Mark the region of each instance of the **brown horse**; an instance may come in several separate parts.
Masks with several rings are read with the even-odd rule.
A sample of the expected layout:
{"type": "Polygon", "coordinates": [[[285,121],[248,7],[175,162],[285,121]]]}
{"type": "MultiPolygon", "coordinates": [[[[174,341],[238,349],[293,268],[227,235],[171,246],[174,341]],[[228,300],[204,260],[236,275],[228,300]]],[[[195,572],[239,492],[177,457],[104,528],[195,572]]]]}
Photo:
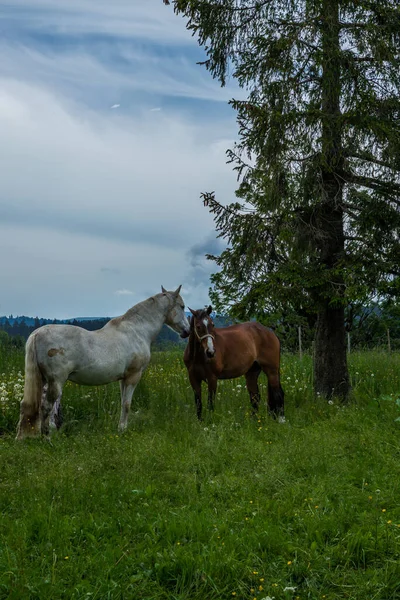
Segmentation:
{"type": "Polygon", "coordinates": [[[208,385],[208,407],[212,410],[217,387],[217,380],[235,378],[245,375],[247,388],[254,414],[258,411],[260,396],[257,382],[260,372],[264,371],[268,379],[268,411],[274,418],[278,417],[280,421],[284,422],[284,393],[280,383],[280,342],[275,333],[257,322],[249,322],[216,329],[211,317],[212,306],[205,310],[190,310],[193,316],[191,320],[189,340],[184,355],[184,361],[187,368],[191,385],[194,391],[198,419],[201,420],[202,411],[201,390],[202,381],[206,381],[208,385]]]}

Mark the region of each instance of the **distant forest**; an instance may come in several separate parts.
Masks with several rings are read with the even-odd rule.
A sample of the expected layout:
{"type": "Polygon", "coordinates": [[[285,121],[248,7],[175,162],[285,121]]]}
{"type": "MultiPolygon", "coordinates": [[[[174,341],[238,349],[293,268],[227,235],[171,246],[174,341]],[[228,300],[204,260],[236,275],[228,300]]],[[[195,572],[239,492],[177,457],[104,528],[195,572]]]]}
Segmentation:
{"type": "MultiPolygon", "coordinates": [[[[14,347],[23,347],[29,335],[36,329],[44,325],[51,324],[69,324],[78,326],[90,331],[98,330],[108,322],[110,318],[79,319],[65,320],[47,319],[35,317],[35,318],[24,316],[14,317],[11,315],[8,317],[0,317],[0,341],[14,347]]],[[[154,347],[161,349],[167,348],[176,345],[183,345],[186,343],[178,335],[168,327],[164,325],[159,335],[154,343],[154,347]]]]}
{"type": "MultiPolygon", "coordinates": [[[[352,349],[358,349],[384,347],[394,350],[400,350],[400,304],[396,303],[379,304],[373,303],[367,307],[349,307],[346,320],[346,327],[348,334],[347,342],[352,349]]],[[[91,331],[101,329],[111,318],[80,318],[68,320],[61,320],[22,316],[15,317],[11,316],[0,316],[0,345],[5,346],[22,348],[29,335],[40,326],[48,324],[69,324],[76,325],[91,331]]],[[[299,325],[301,329],[302,351],[311,351],[315,330],[315,320],[314,315],[304,318],[293,319],[290,313],[287,318],[277,318],[272,315],[258,319],[265,324],[273,328],[280,339],[283,351],[295,352],[299,351],[299,325]]],[[[168,327],[164,325],[159,335],[153,345],[158,351],[174,347],[185,347],[186,341],[168,327]]],[[[217,327],[223,327],[233,323],[228,317],[221,315],[212,317],[217,327]]]]}
{"type": "MultiPolygon", "coordinates": [[[[69,324],[78,326],[90,331],[98,330],[106,324],[111,318],[87,318],[67,320],[48,319],[35,317],[21,316],[14,317],[14,315],[0,317],[0,345],[5,345],[20,348],[24,347],[26,341],[30,334],[36,329],[44,325],[51,324],[69,324]]],[[[159,335],[155,341],[153,347],[160,350],[167,349],[173,346],[185,346],[186,341],[181,339],[179,335],[165,325],[164,325],[159,335]]],[[[229,324],[231,321],[223,317],[214,317],[215,324],[220,327],[229,324]]]]}

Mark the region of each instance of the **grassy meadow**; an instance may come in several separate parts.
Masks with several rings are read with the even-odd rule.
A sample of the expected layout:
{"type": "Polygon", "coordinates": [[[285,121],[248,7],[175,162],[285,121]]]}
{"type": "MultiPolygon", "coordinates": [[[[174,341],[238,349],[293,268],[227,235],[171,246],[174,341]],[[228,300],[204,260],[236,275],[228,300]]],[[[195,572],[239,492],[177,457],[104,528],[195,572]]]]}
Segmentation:
{"type": "MultiPolygon", "coordinates": [[[[283,355],[282,382],[286,395],[287,424],[279,424],[267,417],[264,403],[258,419],[251,418],[244,379],[220,382],[214,415],[204,409],[204,422],[196,421],[194,403],[180,352],[154,353],[152,362],[134,396],[128,433],[118,436],[119,385],[85,389],[68,383],[63,396],[65,426],[49,440],[14,441],[23,381],[23,353],[11,351],[0,356],[0,599],[54,599],[289,600],[394,600],[400,598],[400,425],[400,408],[396,401],[400,396],[400,355],[381,352],[354,353],[349,357],[354,397],[349,405],[329,404],[311,395],[312,370],[310,356],[283,355]]],[[[263,399],[266,379],[261,376],[263,399]]]]}

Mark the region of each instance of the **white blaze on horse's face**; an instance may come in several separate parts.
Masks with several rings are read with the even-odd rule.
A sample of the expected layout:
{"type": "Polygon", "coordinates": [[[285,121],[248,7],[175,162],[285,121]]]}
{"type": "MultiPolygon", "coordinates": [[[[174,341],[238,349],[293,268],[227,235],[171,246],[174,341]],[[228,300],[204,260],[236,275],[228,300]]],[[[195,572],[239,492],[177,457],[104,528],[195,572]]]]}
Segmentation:
{"type": "Polygon", "coordinates": [[[189,336],[190,330],[190,326],[184,310],[185,306],[183,300],[179,294],[180,286],[177,291],[172,293],[168,293],[168,294],[172,300],[172,304],[169,309],[167,315],[165,323],[169,326],[175,331],[180,334],[184,338],[189,336]]]}
{"type": "Polygon", "coordinates": [[[207,359],[213,359],[216,353],[215,342],[214,343],[215,338],[214,325],[212,320],[208,316],[211,310],[210,306],[206,315],[205,311],[193,311],[190,309],[193,315],[194,320],[193,325],[195,336],[203,349],[207,359]]]}
{"type": "Polygon", "coordinates": [[[206,353],[209,358],[214,357],[215,353],[214,341],[208,330],[208,323],[209,325],[208,319],[204,319],[203,321],[204,327],[205,325],[206,333],[207,337],[205,339],[207,340],[207,344],[206,353]]]}

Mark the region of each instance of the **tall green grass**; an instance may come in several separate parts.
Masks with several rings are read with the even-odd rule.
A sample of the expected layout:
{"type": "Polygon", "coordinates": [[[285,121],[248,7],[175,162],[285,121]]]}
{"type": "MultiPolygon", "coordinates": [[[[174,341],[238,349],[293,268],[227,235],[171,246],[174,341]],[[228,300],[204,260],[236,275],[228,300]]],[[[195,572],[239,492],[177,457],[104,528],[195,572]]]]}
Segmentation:
{"type": "MultiPolygon", "coordinates": [[[[311,357],[283,356],[282,376],[288,423],[281,425],[267,417],[264,405],[258,418],[252,418],[243,379],[219,382],[215,413],[204,412],[204,422],[197,423],[192,393],[179,352],[157,353],[134,396],[129,429],[123,436],[118,435],[119,385],[88,389],[67,383],[63,400],[65,423],[62,430],[46,440],[13,441],[19,406],[12,390],[22,364],[22,355],[1,358],[0,381],[9,392],[0,409],[0,577],[0,599],[123,599],[220,600],[305,599],[394,600],[400,598],[400,545],[399,410],[395,401],[400,394],[400,355],[370,352],[350,355],[353,400],[346,406],[313,398],[311,357]]],[[[266,380],[260,376],[263,396],[266,392],[266,380]]]]}

